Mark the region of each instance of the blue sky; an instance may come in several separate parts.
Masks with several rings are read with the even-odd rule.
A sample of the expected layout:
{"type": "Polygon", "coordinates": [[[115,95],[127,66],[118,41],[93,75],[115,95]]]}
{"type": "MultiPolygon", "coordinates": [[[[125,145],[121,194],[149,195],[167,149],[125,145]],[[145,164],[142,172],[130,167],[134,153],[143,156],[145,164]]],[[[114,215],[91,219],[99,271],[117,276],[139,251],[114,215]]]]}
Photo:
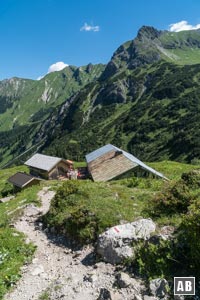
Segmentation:
{"type": "Polygon", "coordinates": [[[149,25],[164,30],[169,29],[170,24],[185,21],[189,23],[181,23],[177,25],[180,31],[182,27],[187,29],[189,25],[198,27],[200,23],[200,0],[135,0],[57,0],[0,0],[0,19],[1,37],[0,60],[0,80],[15,76],[19,77],[36,79],[50,71],[61,68],[66,64],[81,66],[90,63],[107,63],[111,57],[113,53],[122,43],[135,37],[139,28],[143,25],[149,25]],[[55,64],[58,62],[62,62],[65,64],[55,64]],[[52,64],[55,65],[49,69],[52,64]]]}

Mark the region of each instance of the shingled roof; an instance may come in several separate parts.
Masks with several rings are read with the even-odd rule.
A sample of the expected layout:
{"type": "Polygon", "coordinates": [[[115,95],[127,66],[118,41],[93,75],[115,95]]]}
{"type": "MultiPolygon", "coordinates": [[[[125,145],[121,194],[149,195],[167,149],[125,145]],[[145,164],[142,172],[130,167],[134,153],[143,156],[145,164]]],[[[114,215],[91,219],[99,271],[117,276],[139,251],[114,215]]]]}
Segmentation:
{"type": "Polygon", "coordinates": [[[9,182],[18,187],[22,188],[29,184],[31,182],[35,180],[40,181],[40,179],[28,174],[22,172],[18,172],[12,176],[8,179],[9,182]]]}
{"type": "Polygon", "coordinates": [[[49,171],[55,167],[61,160],[62,162],[62,158],[50,156],[45,155],[37,153],[38,154],[33,155],[30,159],[25,162],[25,166],[26,164],[27,166],[43,170],[48,172],[49,171]]]}
{"type": "Polygon", "coordinates": [[[131,154],[117,147],[110,144],[108,144],[86,155],[86,162],[87,160],[89,170],[92,176],[94,181],[105,181],[110,180],[132,169],[137,166],[139,166],[145,170],[150,172],[157,176],[162,178],[167,179],[162,173],[158,172],[152,168],[148,166],[131,154]]]}

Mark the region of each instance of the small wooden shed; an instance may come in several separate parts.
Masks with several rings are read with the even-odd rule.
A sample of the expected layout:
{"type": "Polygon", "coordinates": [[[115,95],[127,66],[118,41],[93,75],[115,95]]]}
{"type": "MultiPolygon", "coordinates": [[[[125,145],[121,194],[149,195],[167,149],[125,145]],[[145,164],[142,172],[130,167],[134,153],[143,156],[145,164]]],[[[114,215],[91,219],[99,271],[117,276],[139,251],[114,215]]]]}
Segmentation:
{"type": "Polygon", "coordinates": [[[16,191],[16,192],[28,187],[33,186],[31,185],[39,184],[40,180],[40,179],[28,174],[22,172],[18,172],[12,176],[8,179],[8,182],[12,183],[14,187],[14,191],[16,191]]]}
{"type": "Polygon", "coordinates": [[[69,165],[66,160],[62,159],[62,158],[45,155],[37,153],[38,154],[33,155],[30,159],[25,162],[25,165],[29,167],[30,173],[31,175],[43,178],[44,179],[56,179],[60,176],[66,176],[66,175],[68,171],[69,165]]]}
{"type": "Polygon", "coordinates": [[[86,159],[88,167],[88,170],[92,177],[94,181],[107,181],[115,178],[121,175],[138,166],[146,171],[154,174],[155,175],[164,179],[168,179],[164,175],[158,172],[152,168],[148,166],[131,154],[117,147],[110,144],[108,144],[86,155],[86,159]]]}

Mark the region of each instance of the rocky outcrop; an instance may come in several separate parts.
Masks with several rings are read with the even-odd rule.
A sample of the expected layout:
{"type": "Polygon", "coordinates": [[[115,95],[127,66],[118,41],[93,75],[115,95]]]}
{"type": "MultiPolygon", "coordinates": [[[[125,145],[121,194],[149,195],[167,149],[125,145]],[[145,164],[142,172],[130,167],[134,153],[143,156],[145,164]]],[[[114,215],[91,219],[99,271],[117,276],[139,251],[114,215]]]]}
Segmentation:
{"type": "Polygon", "coordinates": [[[176,229],[172,226],[164,226],[161,228],[160,229],[158,233],[151,236],[149,240],[149,243],[156,245],[160,244],[160,242],[164,240],[164,241],[166,240],[173,239],[173,234],[175,230],[176,229]]]}
{"type": "Polygon", "coordinates": [[[97,94],[97,96],[94,102],[94,106],[96,106],[100,104],[107,105],[113,104],[116,103],[125,103],[127,95],[126,94],[127,82],[125,81],[117,81],[117,82],[110,84],[109,84],[97,94]]]}
{"type": "Polygon", "coordinates": [[[158,279],[154,279],[150,281],[150,290],[152,295],[159,298],[159,299],[162,298],[163,298],[168,295],[167,294],[169,291],[169,286],[167,281],[163,278],[156,278],[158,279]]]}
{"type": "Polygon", "coordinates": [[[109,229],[98,237],[97,247],[96,251],[103,259],[103,260],[112,264],[117,264],[122,262],[126,258],[133,256],[134,252],[132,245],[133,242],[137,242],[139,240],[145,240],[149,239],[151,234],[155,232],[156,226],[154,222],[150,219],[142,219],[134,222],[121,225],[115,226],[109,229]]]}
{"type": "Polygon", "coordinates": [[[137,36],[138,39],[142,41],[143,41],[144,38],[150,39],[151,40],[155,40],[153,39],[159,38],[159,37],[162,33],[162,31],[158,30],[155,28],[151,26],[142,26],[139,30],[137,36]]]}
{"type": "Polygon", "coordinates": [[[124,68],[133,69],[146,64],[153,63],[161,59],[161,57],[157,47],[157,44],[161,46],[162,45],[159,40],[159,36],[162,35],[163,31],[160,31],[152,27],[148,26],[144,26],[140,28],[140,29],[136,38],[135,39],[120,46],[115,52],[112,57],[110,62],[107,65],[101,77],[102,80],[108,79],[124,68]]]}
{"type": "Polygon", "coordinates": [[[105,288],[101,288],[100,290],[99,297],[98,296],[97,300],[123,300],[123,295],[121,295],[116,291],[114,292],[109,290],[105,288]]]}
{"type": "Polygon", "coordinates": [[[121,272],[116,275],[116,282],[117,286],[121,289],[124,288],[130,288],[132,289],[132,293],[135,294],[139,295],[144,288],[140,280],[136,280],[135,278],[130,277],[127,273],[121,272]]]}

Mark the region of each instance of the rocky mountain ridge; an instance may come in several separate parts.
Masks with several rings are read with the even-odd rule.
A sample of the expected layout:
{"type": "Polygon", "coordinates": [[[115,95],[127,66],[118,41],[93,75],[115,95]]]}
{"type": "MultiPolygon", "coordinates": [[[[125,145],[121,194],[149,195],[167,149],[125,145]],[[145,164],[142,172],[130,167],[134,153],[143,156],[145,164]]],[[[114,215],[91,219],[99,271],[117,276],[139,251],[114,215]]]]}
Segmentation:
{"type": "Polygon", "coordinates": [[[47,117],[48,111],[57,106],[83,87],[91,81],[99,77],[99,76],[104,69],[104,65],[96,65],[88,64],[87,66],[79,67],[69,66],[62,70],[48,74],[40,80],[34,80],[15,78],[4,80],[0,82],[0,103],[2,103],[0,117],[0,131],[11,129],[15,126],[17,126],[29,124],[38,120],[38,114],[40,117],[47,117]]]}
{"type": "MultiPolygon", "coordinates": [[[[101,77],[105,79],[115,74],[119,69],[124,68],[132,70],[137,67],[142,66],[146,64],[151,64],[159,61],[163,59],[168,61],[177,63],[184,64],[183,57],[182,57],[185,50],[191,47],[198,49],[200,48],[200,30],[191,31],[182,33],[174,33],[166,31],[161,31],[149,26],[144,26],[139,29],[137,36],[134,40],[127,42],[122,45],[116,50],[101,77]],[[173,53],[173,49],[179,49],[182,51],[179,53],[173,53]]],[[[190,64],[196,63],[191,56],[190,60],[190,64]]]]}

